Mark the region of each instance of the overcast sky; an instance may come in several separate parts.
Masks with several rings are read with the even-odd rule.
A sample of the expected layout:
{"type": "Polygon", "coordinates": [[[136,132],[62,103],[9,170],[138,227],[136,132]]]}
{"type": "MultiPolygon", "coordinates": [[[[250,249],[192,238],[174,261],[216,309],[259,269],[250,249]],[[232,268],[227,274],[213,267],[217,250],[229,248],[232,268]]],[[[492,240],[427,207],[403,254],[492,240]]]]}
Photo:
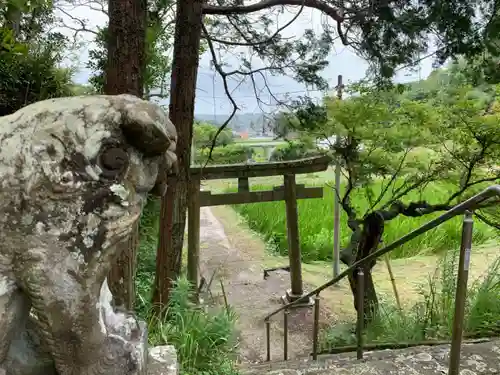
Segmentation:
{"type": "MultiPolygon", "coordinates": [[[[216,115],[229,113],[232,107],[225,96],[222,81],[210,67],[210,57],[207,53],[201,58],[197,84],[195,113],[216,115]]],[[[335,86],[339,74],[343,75],[345,83],[365,78],[367,63],[362,59],[356,56],[352,51],[338,43],[335,47],[335,51],[329,56],[329,66],[324,70],[323,75],[330,83],[331,87],[335,86]]],[[[323,96],[323,92],[307,91],[305,86],[298,83],[288,77],[268,77],[268,82],[274,93],[279,97],[285,94],[292,96],[302,96],[307,94],[318,99],[323,96]]],[[[312,28],[319,31],[326,17],[316,10],[304,9],[298,19],[285,31],[284,36],[300,36],[306,28],[312,28]]],[[[260,112],[251,83],[247,82],[240,83],[232,81],[230,83],[233,94],[241,112],[260,112]]],[[[88,33],[85,35],[81,34],[85,41],[84,45],[78,56],[79,71],[73,79],[78,83],[86,83],[91,72],[84,67],[88,59],[88,52],[92,47],[93,34],[88,33]]],[[[88,20],[90,27],[103,26],[107,21],[106,16],[102,13],[83,7],[70,10],[71,15],[88,20]]],[[[419,71],[413,72],[401,70],[396,77],[396,81],[403,82],[426,78],[432,70],[432,59],[426,59],[422,61],[419,71]]],[[[290,8],[290,13],[279,16],[279,24],[283,25],[297,12],[298,8],[290,8]]],[[[67,16],[61,15],[67,24],[71,23],[67,16]]],[[[265,101],[270,101],[265,95],[261,98],[265,101]]],[[[62,31],[69,35],[67,31],[62,31]]]]}

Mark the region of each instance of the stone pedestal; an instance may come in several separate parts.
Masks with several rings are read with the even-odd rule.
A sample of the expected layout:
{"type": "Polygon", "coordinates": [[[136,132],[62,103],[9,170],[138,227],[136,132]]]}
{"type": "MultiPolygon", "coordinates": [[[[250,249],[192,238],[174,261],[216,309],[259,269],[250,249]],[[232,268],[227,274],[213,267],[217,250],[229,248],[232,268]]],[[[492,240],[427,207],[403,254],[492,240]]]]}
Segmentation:
{"type": "Polygon", "coordinates": [[[159,346],[151,348],[149,350],[147,375],[179,375],[179,370],[176,349],[171,345],[167,345],[165,346],[159,346]]]}
{"type": "MultiPolygon", "coordinates": [[[[36,331],[36,325],[35,318],[30,318],[26,325],[26,329],[18,334],[11,343],[7,358],[0,368],[0,375],[58,375],[51,357],[44,349],[42,344],[36,331]]],[[[147,328],[144,322],[139,323],[141,333],[135,342],[129,342],[134,357],[141,361],[138,374],[143,375],[178,375],[179,371],[176,351],[174,347],[170,345],[154,347],[147,349],[147,328]]],[[[125,369],[116,368],[113,374],[122,375],[127,375],[130,373],[125,369]]]]}
{"type": "MultiPolygon", "coordinates": [[[[292,294],[291,289],[288,289],[285,294],[281,298],[284,304],[287,304],[295,301],[302,297],[304,295],[296,295],[292,294]]],[[[292,306],[291,308],[311,307],[315,304],[312,298],[309,298],[304,301],[298,303],[292,306]]]]}

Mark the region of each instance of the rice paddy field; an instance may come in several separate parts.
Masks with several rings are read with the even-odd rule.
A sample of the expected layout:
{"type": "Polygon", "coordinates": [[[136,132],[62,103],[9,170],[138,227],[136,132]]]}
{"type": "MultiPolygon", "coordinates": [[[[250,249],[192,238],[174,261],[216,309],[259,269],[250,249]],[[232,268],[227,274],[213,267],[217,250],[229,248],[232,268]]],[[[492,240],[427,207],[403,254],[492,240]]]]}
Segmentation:
{"type": "MultiPolygon", "coordinates": [[[[300,238],[303,261],[331,261],[333,251],[333,221],[334,199],[333,189],[324,182],[320,183],[321,179],[317,179],[315,185],[324,185],[324,197],[320,199],[299,200],[298,205],[300,238]]],[[[262,235],[270,250],[281,255],[287,254],[286,222],[285,206],[284,202],[271,202],[265,203],[240,205],[232,207],[246,220],[251,229],[262,235]]],[[[460,242],[461,232],[461,217],[456,217],[438,227],[394,250],[389,254],[393,258],[405,258],[419,255],[440,253],[447,249],[456,248],[460,242]]],[[[401,216],[386,223],[383,240],[387,244],[399,238],[439,215],[441,213],[436,213],[416,218],[401,216]]],[[[403,201],[407,203],[424,200],[431,204],[443,203],[450,194],[452,187],[445,184],[434,183],[427,186],[425,190],[409,194],[403,201]]],[[[479,245],[496,238],[498,232],[477,220],[474,225],[474,245],[479,245]]],[[[364,194],[354,194],[351,198],[353,204],[359,212],[364,214],[369,207],[369,203],[364,194]]],[[[342,210],[341,215],[341,246],[345,246],[349,241],[351,232],[347,226],[346,215],[342,210]]],[[[262,190],[271,188],[271,186],[260,184],[252,186],[252,190],[262,190]]],[[[384,181],[376,181],[372,187],[373,191],[379,191],[384,181]]],[[[225,190],[233,190],[233,186],[227,186],[225,190]]]]}

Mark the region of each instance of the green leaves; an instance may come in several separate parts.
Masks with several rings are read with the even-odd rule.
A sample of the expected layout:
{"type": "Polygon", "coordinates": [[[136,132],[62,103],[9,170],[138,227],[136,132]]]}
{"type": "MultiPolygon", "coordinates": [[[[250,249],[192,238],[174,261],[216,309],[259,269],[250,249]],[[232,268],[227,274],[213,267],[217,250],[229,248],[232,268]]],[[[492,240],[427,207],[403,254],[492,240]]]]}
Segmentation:
{"type": "Polygon", "coordinates": [[[0,2],[0,7],[3,17],[0,28],[0,116],[12,113],[24,106],[34,102],[54,97],[71,95],[71,77],[73,72],[69,69],[59,68],[64,56],[63,52],[67,51],[67,40],[61,33],[48,31],[53,25],[53,7],[51,1],[42,0],[36,1],[10,0],[0,2]]]}
{"type": "Polygon", "coordinates": [[[28,47],[26,44],[17,42],[14,37],[14,33],[12,29],[6,28],[0,28],[0,54],[3,58],[7,58],[6,54],[16,54],[14,55],[26,54],[28,51],[28,47]]]}
{"type": "Polygon", "coordinates": [[[217,132],[219,128],[214,125],[206,123],[199,123],[194,123],[193,132],[193,136],[194,146],[197,148],[210,148],[213,142],[215,142],[215,146],[226,146],[233,142],[233,137],[231,129],[225,129],[215,138],[217,132]]]}
{"type": "Polygon", "coordinates": [[[209,123],[195,122],[193,129],[193,144],[196,150],[193,162],[199,165],[203,165],[208,162],[210,164],[232,164],[245,162],[252,157],[253,152],[252,148],[241,144],[234,144],[233,134],[231,129],[224,129],[216,136],[219,129],[218,127],[209,123]],[[211,148],[213,144],[215,146],[210,154],[211,148]],[[211,158],[209,161],[209,155],[211,158]]]}
{"type": "MultiPolygon", "coordinates": [[[[364,194],[372,206],[369,211],[406,198],[411,191],[424,189],[431,181],[443,181],[452,187],[447,201],[437,203],[448,205],[461,201],[488,185],[500,181],[500,171],[496,166],[500,157],[500,132],[497,127],[500,122],[500,86],[475,87],[457,84],[456,80],[448,79],[445,85],[437,90],[434,84],[426,86],[426,81],[418,83],[419,95],[413,95],[415,85],[409,87],[410,91],[402,92],[397,88],[382,90],[368,87],[362,84],[353,85],[346,90],[349,96],[342,101],[334,97],[326,97],[322,106],[305,101],[294,114],[295,121],[288,122],[298,131],[322,139],[332,139],[336,136],[340,136],[340,142],[331,144],[330,150],[336,160],[340,160],[347,180],[347,187],[343,194],[347,199],[354,194],[364,194]],[[376,180],[383,181],[381,190],[376,194],[368,188],[376,180]]],[[[440,74],[436,74],[429,80],[434,80],[440,74]]],[[[357,212],[359,218],[365,213],[357,212]]]]}

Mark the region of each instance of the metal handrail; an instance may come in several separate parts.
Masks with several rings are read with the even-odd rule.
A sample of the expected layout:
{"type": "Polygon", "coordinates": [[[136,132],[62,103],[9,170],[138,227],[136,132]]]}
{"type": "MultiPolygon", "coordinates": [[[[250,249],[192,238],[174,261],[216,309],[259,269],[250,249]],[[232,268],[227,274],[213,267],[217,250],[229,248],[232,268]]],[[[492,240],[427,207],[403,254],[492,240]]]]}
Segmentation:
{"type": "Polygon", "coordinates": [[[466,210],[475,208],[479,204],[488,199],[494,196],[500,197],[500,185],[492,185],[476,195],[457,205],[437,218],[430,221],[418,228],[383,248],[372,253],[360,260],[356,262],[337,276],[324,284],[318,287],[294,301],[282,306],[264,317],[264,321],[268,322],[270,318],[282,311],[302,302],[308,301],[312,296],[317,295],[325,289],[337,283],[364,264],[373,260],[387,253],[434,228],[454,217],[465,212],[466,210]]]}

